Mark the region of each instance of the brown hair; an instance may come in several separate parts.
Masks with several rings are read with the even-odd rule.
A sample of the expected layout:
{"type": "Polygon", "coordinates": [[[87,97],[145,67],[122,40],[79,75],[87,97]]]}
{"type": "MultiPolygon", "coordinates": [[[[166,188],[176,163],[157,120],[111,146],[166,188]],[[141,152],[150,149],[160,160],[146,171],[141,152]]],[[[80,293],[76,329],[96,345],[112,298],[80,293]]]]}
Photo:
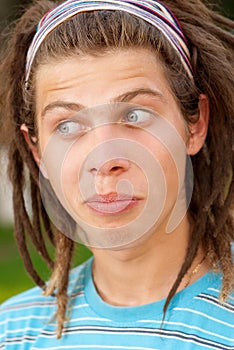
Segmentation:
{"type": "Polygon", "coordinates": [[[27,50],[35,33],[37,23],[46,12],[57,4],[46,0],[40,0],[31,5],[16,24],[7,51],[1,63],[0,73],[5,85],[1,84],[1,100],[4,122],[11,131],[11,137],[9,149],[9,173],[13,188],[13,198],[15,218],[15,235],[18,246],[27,270],[37,284],[44,288],[46,296],[52,294],[57,289],[58,310],[57,314],[58,328],[58,336],[61,336],[66,311],[68,276],[71,265],[74,243],[53,226],[42,204],[38,180],[38,168],[19,128],[24,122],[28,126],[31,136],[36,135],[35,106],[33,95],[34,75],[39,65],[52,59],[56,60],[74,54],[86,54],[97,55],[111,49],[129,47],[145,47],[154,50],[164,65],[166,76],[186,121],[192,123],[199,119],[198,101],[200,92],[208,96],[210,107],[210,120],[207,138],[202,150],[192,158],[194,169],[194,190],[189,210],[190,217],[193,222],[192,229],[185,259],[175,282],[167,298],[164,308],[165,312],[181,281],[190,267],[197,253],[198,248],[202,243],[211,266],[223,272],[223,286],[220,299],[225,299],[233,287],[234,274],[231,247],[231,243],[234,239],[234,228],[233,217],[231,212],[234,198],[233,173],[234,105],[234,69],[233,64],[234,36],[229,29],[234,27],[233,22],[208,8],[199,0],[165,0],[164,2],[174,13],[180,22],[189,44],[194,75],[194,83],[186,74],[177,55],[157,29],[135,17],[119,11],[100,11],[80,14],[63,23],[47,37],[41,46],[34,62],[30,82],[30,88],[25,101],[24,86],[24,77],[25,61],[27,50]],[[46,288],[44,282],[35,270],[28,252],[26,241],[26,233],[30,236],[35,247],[53,271],[50,283],[46,288]],[[32,220],[26,208],[23,191],[27,172],[31,188],[32,206],[32,220]],[[47,251],[43,229],[55,246],[55,263],[50,257],[47,251]]]}

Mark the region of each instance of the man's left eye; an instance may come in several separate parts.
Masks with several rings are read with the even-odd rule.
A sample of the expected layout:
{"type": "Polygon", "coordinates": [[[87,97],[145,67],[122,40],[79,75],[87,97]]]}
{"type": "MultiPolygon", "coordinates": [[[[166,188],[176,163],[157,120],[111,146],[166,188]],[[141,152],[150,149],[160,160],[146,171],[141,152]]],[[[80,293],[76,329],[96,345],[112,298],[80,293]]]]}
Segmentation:
{"type": "Polygon", "coordinates": [[[139,124],[144,123],[148,121],[152,118],[152,112],[144,110],[140,110],[140,109],[138,110],[132,110],[127,113],[124,119],[125,122],[131,124],[139,124]]]}

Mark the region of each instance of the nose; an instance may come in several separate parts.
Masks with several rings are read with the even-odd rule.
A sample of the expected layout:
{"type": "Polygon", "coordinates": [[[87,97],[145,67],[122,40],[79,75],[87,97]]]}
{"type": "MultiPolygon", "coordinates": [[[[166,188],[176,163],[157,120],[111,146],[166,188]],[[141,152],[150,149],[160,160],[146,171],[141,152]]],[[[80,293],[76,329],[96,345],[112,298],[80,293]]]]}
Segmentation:
{"type": "Polygon", "coordinates": [[[126,159],[122,158],[116,158],[108,161],[102,165],[101,165],[99,169],[95,168],[92,168],[91,171],[94,175],[105,176],[118,176],[127,171],[130,167],[130,161],[126,159]]]}

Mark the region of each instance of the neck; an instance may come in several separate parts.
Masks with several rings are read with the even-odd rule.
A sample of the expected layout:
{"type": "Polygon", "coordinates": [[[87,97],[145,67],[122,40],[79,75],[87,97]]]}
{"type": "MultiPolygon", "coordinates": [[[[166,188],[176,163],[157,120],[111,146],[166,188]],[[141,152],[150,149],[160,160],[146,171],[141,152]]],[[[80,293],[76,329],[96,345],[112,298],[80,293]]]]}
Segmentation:
{"type": "MultiPolygon", "coordinates": [[[[175,231],[169,234],[163,233],[154,234],[144,242],[132,248],[117,251],[93,249],[94,256],[93,273],[94,282],[98,292],[103,299],[110,304],[118,306],[133,306],[147,304],[161,299],[166,298],[177,277],[179,271],[184,260],[187,248],[189,236],[189,225],[186,218],[175,231]]],[[[204,254],[200,248],[190,270],[190,274],[201,260],[204,254]]],[[[191,283],[209,269],[199,268],[199,273],[192,275],[191,283]]],[[[179,287],[178,291],[184,288],[189,275],[186,275],[184,280],[179,287]]]]}

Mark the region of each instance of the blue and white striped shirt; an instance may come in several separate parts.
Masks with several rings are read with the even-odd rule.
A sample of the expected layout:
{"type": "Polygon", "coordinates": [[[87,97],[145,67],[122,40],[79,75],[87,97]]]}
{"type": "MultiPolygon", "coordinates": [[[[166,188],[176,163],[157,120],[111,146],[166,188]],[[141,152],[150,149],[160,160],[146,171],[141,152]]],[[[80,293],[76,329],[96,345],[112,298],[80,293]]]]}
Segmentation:
{"type": "Polygon", "coordinates": [[[96,290],[92,278],[92,258],[84,264],[72,270],[70,278],[69,289],[70,298],[68,308],[68,319],[65,323],[64,335],[60,340],[56,339],[56,322],[54,316],[56,312],[56,298],[42,296],[41,290],[37,287],[10,299],[3,304],[0,309],[0,350],[34,350],[45,349],[49,350],[66,349],[90,349],[101,350],[105,349],[128,350],[150,350],[154,349],[167,350],[217,350],[234,350],[234,296],[231,296],[227,302],[221,304],[218,298],[221,286],[221,275],[213,272],[209,272],[197,281],[175,295],[169,307],[165,320],[162,326],[164,300],[136,307],[118,307],[107,304],[101,299],[96,290]]]}

